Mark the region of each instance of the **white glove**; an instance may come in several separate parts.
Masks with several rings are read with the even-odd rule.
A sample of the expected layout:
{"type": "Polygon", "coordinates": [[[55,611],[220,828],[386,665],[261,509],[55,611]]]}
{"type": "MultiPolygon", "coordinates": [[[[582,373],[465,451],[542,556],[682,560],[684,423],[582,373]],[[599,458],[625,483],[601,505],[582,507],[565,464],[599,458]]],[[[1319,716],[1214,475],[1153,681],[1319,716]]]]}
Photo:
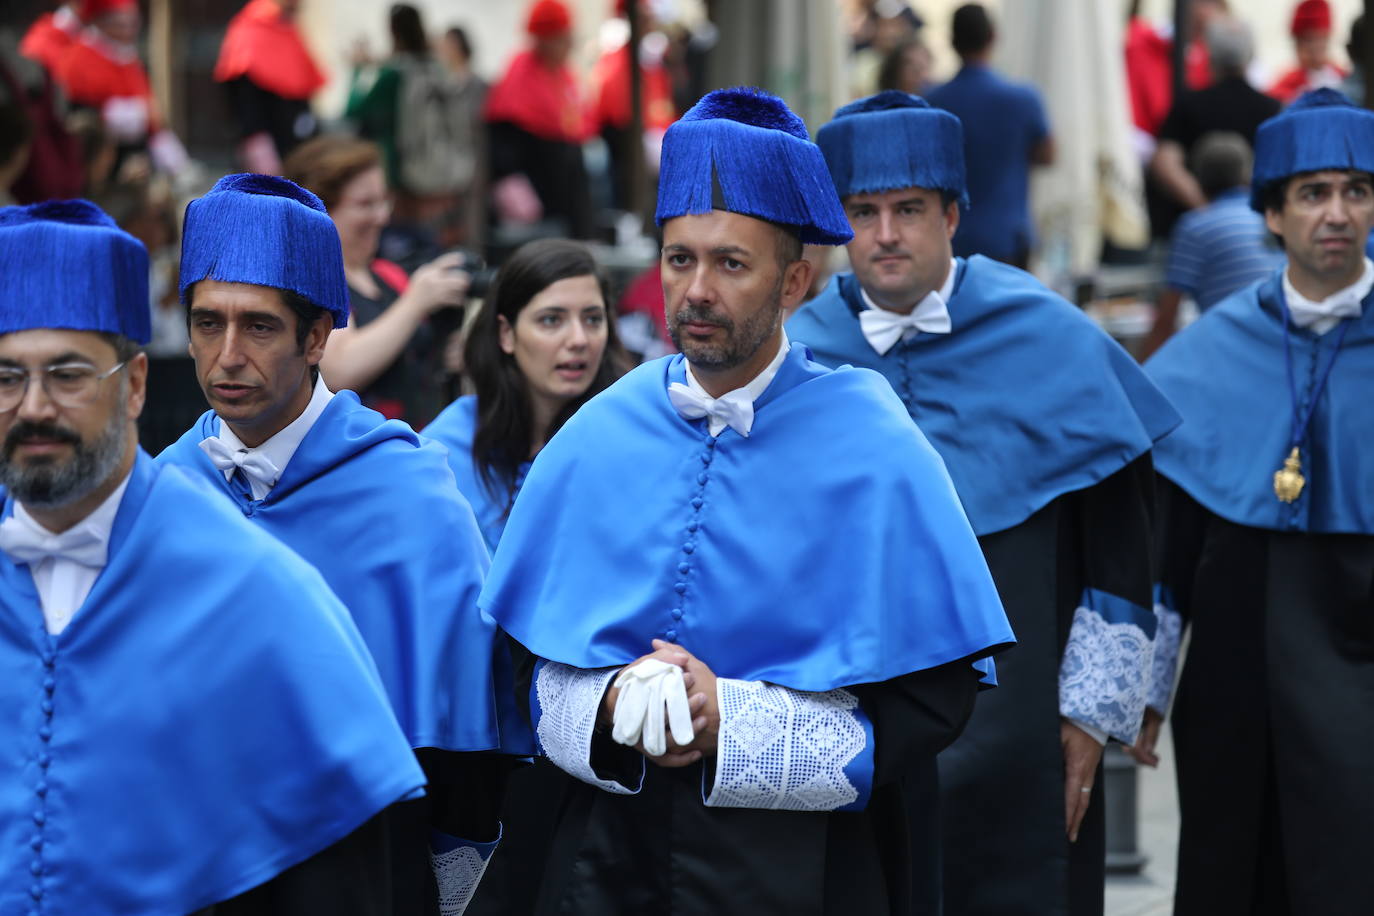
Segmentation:
{"type": "Polygon", "coordinates": [[[613,685],[620,689],[613,720],[612,739],[631,747],[643,740],[644,752],[650,756],[660,756],[667,752],[665,721],[677,745],[688,745],[695,736],[682,668],[656,659],[648,659],[621,672],[613,685]]]}

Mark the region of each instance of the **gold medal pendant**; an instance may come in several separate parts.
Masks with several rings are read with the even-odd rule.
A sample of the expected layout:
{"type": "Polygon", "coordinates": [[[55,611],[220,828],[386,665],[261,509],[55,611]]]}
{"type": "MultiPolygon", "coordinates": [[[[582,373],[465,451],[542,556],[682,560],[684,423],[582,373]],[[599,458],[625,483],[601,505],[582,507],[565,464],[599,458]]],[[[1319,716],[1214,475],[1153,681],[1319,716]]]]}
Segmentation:
{"type": "Polygon", "coordinates": [[[1305,485],[1305,479],[1301,472],[1301,461],[1299,448],[1295,445],[1285,460],[1282,468],[1274,473],[1274,489],[1278,499],[1286,503],[1293,503],[1298,499],[1305,485]]]}

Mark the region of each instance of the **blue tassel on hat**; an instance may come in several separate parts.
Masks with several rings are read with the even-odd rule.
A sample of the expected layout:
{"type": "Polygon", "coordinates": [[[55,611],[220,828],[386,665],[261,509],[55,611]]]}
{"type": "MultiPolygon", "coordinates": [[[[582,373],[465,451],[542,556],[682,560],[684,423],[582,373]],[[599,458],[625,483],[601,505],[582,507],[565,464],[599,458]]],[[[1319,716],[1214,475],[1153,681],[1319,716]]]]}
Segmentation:
{"type": "Polygon", "coordinates": [[[826,160],[835,188],[840,196],[915,187],[946,192],[968,206],[962,125],[955,114],[930,106],[926,100],[895,90],[887,90],[840,107],[832,120],[819,130],[816,140],[826,160]]]}
{"type": "Polygon", "coordinates": [[[1293,102],[1285,111],[1261,124],[1256,134],[1250,205],[1255,211],[1264,212],[1263,200],[1267,186],[1299,174],[1327,170],[1355,170],[1374,174],[1374,113],[1356,106],[1342,94],[1332,89],[1318,89],[1306,93],[1293,102]]]}
{"type": "Polygon", "coordinates": [[[850,241],[852,233],[821,156],[802,122],[780,98],[756,88],[741,87],[714,91],[706,95],[666,132],[662,152],[656,220],[659,225],[675,217],[723,209],[791,227],[805,244],[839,245],[850,241]]]}
{"type": "Polygon", "coordinates": [[[143,345],[151,338],[151,307],[149,293],[149,260],[143,244],[117,226],[113,219],[93,203],[79,199],[0,208],[0,334],[43,328],[94,331],[121,335],[143,345]]]}
{"type": "Polygon", "coordinates": [[[349,300],[338,233],[322,202],[313,193],[284,178],[254,174],[235,174],[222,177],[205,196],[188,204],[184,222],[179,292],[184,303],[188,286],[207,278],[222,282],[253,284],[289,290],[332,314],[334,328],[344,327],[348,320],[349,300]]]}

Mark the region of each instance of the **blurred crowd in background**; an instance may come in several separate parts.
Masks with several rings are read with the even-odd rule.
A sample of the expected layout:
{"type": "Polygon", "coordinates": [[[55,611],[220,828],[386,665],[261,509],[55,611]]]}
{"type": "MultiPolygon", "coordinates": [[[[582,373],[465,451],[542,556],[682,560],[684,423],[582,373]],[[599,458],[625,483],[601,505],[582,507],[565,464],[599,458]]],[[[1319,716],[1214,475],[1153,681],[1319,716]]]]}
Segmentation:
{"type": "Polygon", "coordinates": [[[1282,256],[1244,200],[1255,128],[1306,89],[1330,85],[1364,101],[1364,31],[1349,1],[1303,0],[1287,10],[1287,57],[1258,61],[1254,4],[1213,0],[963,4],[893,0],[735,0],[521,0],[517,16],[470,1],[379,9],[373,22],[326,0],[231,0],[173,4],[168,0],[7,1],[0,15],[0,204],[82,196],[95,200],[144,243],[152,256],[155,373],[181,373],[185,385],[153,384],[165,399],[145,412],[145,436],[154,451],[204,408],[186,362],[186,327],[175,278],[181,208],[226,171],[283,174],[321,196],[341,233],[352,304],[349,332],[331,345],[329,376],[383,412],[421,426],[463,390],[462,330],[493,271],[519,244],[548,236],[586,240],[611,278],[619,335],[628,352],[645,360],[668,352],[652,216],[659,146],[665,129],[702,94],[741,72],[822,117],[847,100],[887,88],[924,96],[963,120],[970,201],[954,247],[1034,269],[1062,289],[1090,263],[1156,263],[1163,278],[1137,353],[1153,351],[1187,315],[1271,268],[1282,256]],[[344,68],[321,63],[319,21],[353,27],[344,68]],[[474,44],[494,18],[516,23],[501,54],[474,44]],[[1056,180],[1067,203],[1059,239],[1051,204],[1056,180]],[[1081,75],[1100,57],[1104,80],[1081,75]]]}

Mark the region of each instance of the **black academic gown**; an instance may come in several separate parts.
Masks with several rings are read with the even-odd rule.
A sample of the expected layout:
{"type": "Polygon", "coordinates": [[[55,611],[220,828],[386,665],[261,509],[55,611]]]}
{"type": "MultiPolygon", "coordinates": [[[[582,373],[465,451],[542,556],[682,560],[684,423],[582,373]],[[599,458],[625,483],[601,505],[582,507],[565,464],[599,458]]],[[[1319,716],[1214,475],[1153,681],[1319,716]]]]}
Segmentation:
{"type": "Polygon", "coordinates": [[[883,373],[946,463],[969,514],[1018,643],[997,659],[999,689],[980,694],[967,730],[939,759],[941,833],[913,837],[916,870],[928,859],[943,860],[943,886],[915,885],[916,911],[926,916],[1099,916],[1103,911],[1105,835],[1100,767],[1077,843],[1068,843],[1064,812],[1064,765],[1060,739],[1059,672],[1076,610],[1087,588],[1108,593],[1141,608],[1152,608],[1152,545],[1153,471],[1149,452],[1112,443],[1135,423],[1153,434],[1173,415],[1154,390],[1140,392],[1142,377],[1132,361],[1075,310],[1028,275],[977,257],[960,263],[949,308],[955,327],[950,335],[917,335],[879,356],[861,335],[857,317],[864,307],[853,275],[843,275],[788,322],[788,334],[811,347],[821,363],[867,366],[883,373]],[[1130,399],[1103,397],[1110,410],[1081,395],[1085,391],[1107,393],[1133,385],[1130,399]],[[1041,507],[1017,516],[1012,508],[1034,503],[1041,507]],[[1137,454],[1133,461],[1101,457],[1137,454]]]}
{"type": "MultiPolygon", "coordinates": [[[[934,755],[957,737],[972,710],[978,675],[965,660],[884,682],[850,687],[874,725],[875,766],[871,799],[865,811],[820,813],[707,807],[702,804],[703,763],[675,770],[648,765],[639,795],[611,794],[549,767],[556,787],[556,821],[532,913],[589,916],[756,916],[786,913],[790,916],[904,916],[910,912],[911,860],[904,795],[916,790],[929,800],[937,794],[934,755]]],[[[600,777],[636,784],[643,757],[599,734],[593,741],[593,763],[600,777]]],[[[521,697],[528,697],[534,659],[527,654],[522,674],[516,674],[521,697]]],[[[933,870],[919,876],[918,884],[939,879],[933,870]]]]}
{"type": "Polygon", "coordinates": [[[1174,483],[1160,477],[1162,582],[1172,593],[1192,637],[1172,712],[1182,818],[1176,916],[1229,913],[1285,916],[1367,914],[1374,905],[1374,615],[1374,536],[1275,531],[1235,524],[1205,509],[1174,483]]]}
{"type": "Polygon", "coordinates": [[[1020,524],[978,539],[1019,643],[998,659],[998,679],[1005,687],[980,695],[966,734],[940,756],[944,873],[943,911],[931,894],[917,891],[923,913],[1047,916],[1103,913],[1104,809],[1100,766],[1090,804],[1076,843],[1067,842],[1064,815],[1064,767],[1057,726],[1059,711],[1058,672],[1074,615],[1084,588],[1096,588],[1150,607],[1151,582],[1148,564],[1139,560],[1150,553],[1152,467],[1147,454],[1093,487],[1061,496],[1020,524]]]}
{"type": "Polygon", "coordinates": [[[430,828],[454,836],[474,837],[484,842],[497,838],[499,804],[512,759],[503,755],[463,753],[424,748],[416,751],[428,782],[425,797],[393,804],[341,841],[248,892],[199,912],[194,916],[299,916],[316,913],[343,916],[436,916],[440,913],[437,883],[428,864],[429,848],[426,839],[430,828]]]}

